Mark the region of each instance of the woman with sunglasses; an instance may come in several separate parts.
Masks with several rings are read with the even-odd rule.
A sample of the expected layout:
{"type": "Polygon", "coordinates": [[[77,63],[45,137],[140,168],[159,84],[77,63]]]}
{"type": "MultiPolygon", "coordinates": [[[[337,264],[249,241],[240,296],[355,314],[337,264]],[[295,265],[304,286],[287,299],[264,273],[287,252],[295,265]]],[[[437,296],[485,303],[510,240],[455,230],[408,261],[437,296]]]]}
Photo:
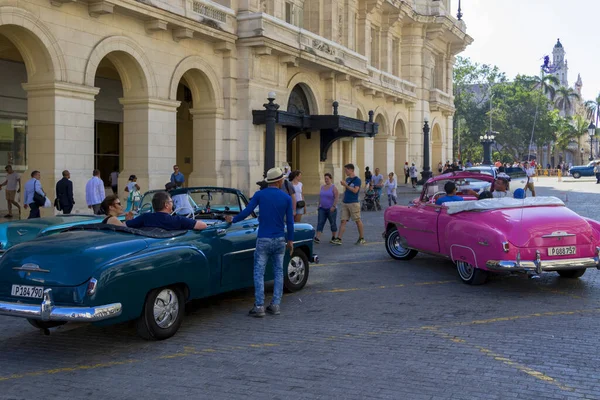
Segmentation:
{"type": "MultiPolygon", "coordinates": [[[[105,198],[101,204],[101,209],[105,211],[106,218],[101,222],[105,224],[110,224],[120,226],[125,226],[118,218],[124,211],[120,200],[118,196],[114,195],[110,195],[105,198]]],[[[129,214],[128,217],[129,220],[129,214]]]]}

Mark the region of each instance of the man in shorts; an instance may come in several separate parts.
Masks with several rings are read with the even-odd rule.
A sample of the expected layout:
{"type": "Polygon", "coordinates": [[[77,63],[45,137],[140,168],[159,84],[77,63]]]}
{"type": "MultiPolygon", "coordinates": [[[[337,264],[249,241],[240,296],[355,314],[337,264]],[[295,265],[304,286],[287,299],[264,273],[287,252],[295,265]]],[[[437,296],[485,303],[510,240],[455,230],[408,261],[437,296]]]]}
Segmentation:
{"type": "Polygon", "coordinates": [[[356,223],[359,234],[359,238],[355,244],[365,244],[363,223],[362,223],[360,215],[360,209],[359,194],[361,185],[361,181],[359,177],[355,175],[355,168],[353,164],[348,164],[344,166],[345,173],[347,177],[345,181],[341,181],[340,184],[345,188],[341,212],[341,223],[338,237],[334,244],[341,245],[342,243],[342,239],[348,220],[352,219],[356,223]]]}
{"type": "Polygon", "coordinates": [[[532,196],[535,197],[536,195],[533,179],[533,178],[536,174],[536,172],[535,167],[529,165],[529,162],[525,161],[523,165],[523,170],[526,174],[527,176],[527,182],[525,188],[525,193],[528,189],[532,192],[532,196]]]}
{"type": "Polygon", "coordinates": [[[19,218],[21,213],[21,208],[18,202],[15,201],[16,193],[21,191],[20,184],[20,177],[13,169],[11,165],[7,165],[4,170],[8,173],[4,182],[0,184],[0,189],[2,186],[6,186],[6,198],[8,210],[8,214],[3,217],[6,218],[12,218],[12,205],[15,205],[18,210],[19,218]]]}

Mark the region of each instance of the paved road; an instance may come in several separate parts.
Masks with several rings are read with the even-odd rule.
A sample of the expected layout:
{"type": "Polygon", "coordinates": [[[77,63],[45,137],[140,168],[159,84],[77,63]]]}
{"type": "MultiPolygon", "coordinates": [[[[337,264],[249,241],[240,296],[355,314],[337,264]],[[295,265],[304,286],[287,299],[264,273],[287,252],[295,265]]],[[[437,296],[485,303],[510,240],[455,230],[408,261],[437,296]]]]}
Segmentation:
{"type": "MultiPolygon", "coordinates": [[[[409,262],[391,261],[382,246],[382,212],[365,213],[368,245],[359,247],[351,244],[358,236],[351,226],[343,246],[317,245],[323,263],[312,268],[309,283],[302,292],[284,297],[281,316],[256,319],[245,316],[252,303],[252,292],[247,290],[192,303],[180,332],[165,342],[147,342],[138,338],[130,325],[102,328],[84,326],[43,336],[22,320],[0,317],[0,399],[105,399],[163,399],[169,397],[200,399],[474,399],[600,399],[600,334],[596,331],[600,310],[600,271],[588,270],[581,280],[564,280],[550,273],[535,281],[520,277],[496,277],[483,286],[471,287],[460,283],[452,263],[422,254],[409,262]]],[[[547,178],[536,183],[541,193],[558,195],[572,208],[586,216],[599,218],[597,196],[600,186],[588,181],[547,178]]],[[[411,190],[402,190],[401,203],[415,196],[411,190]]],[[[315,222],[315,215],[306,217],[307,222],[315,222]]]]}

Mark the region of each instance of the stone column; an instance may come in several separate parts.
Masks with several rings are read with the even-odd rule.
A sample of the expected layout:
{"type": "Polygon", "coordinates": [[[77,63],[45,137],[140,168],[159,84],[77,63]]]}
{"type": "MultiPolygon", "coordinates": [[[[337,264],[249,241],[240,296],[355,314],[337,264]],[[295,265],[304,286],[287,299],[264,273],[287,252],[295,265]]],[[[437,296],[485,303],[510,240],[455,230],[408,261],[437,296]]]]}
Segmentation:
{"type": "Polygon", "coordinates": [[[375,164],[371,168],[372,172],[376,168],[380,168],[380,172],[385,176],[390,172],[394,172],[395,156],[395,142],[396,138],[388,135],[382,136],[377,135],[374,140],[375,164]]]}
{"type": "Polygon", "coordinates": [[[176,128],[177,108],[181,102],[154,98],[120,98],[120,103],[124,106],[123,149],[123,171],[119,177],[119,187],[124,188],[128,181],[128,177],[133,174],[137,176],[139,185],[142,193],[148,190],[159,189],[164,189],[166,183],[170,181],[170,176],[173,171],[172,167],[176,162],[176,128]]]}
{"type": "Polygon", "coordinates": [[[202,108],[190,109],[193,119],[193,148],[194,160],[193,170],[190,177],[189,187],[198,186],[223,186],[223,173],[222,169],[223,153],[223,135],[222,126],[223,110],[212,108],[200,109],[202,108]]]}
{"type": "Polygon", "coordinates": [[[302,180],[305,194],[313,194],[318,193],[320,186],[322,167],[322,163],[320,160],[320,132],[311,132],[311,139],[307,139],[305,135],[298,136],[297,143],[300,149],[299,154],[299,168],[302,172],[302,180]]]}
{"type": "MultiPolygon", "coordinates": [[[[53,202],[55,198],[55,184],[62,176],[62,171],[66,169],[70,171],[73,184],[75,205],[72,213],[86,213],[88,210],[85,199],[85,183],[91,178],[94,165],[94,100],[100,89],[91,87],[60,82],[37,84],[23,84],[23,88],[27,91],[28,105],[27,161],[28,169],[21,177],[22,187],[28,181],[33,170],[40,170],[42,186],[49,199],[53,202]]],[[[43,208],[42,216],[54,215],[55,208],[43,208]]],[[[23,214],[24,219],[28,216],[28,211],[23,214]]],[[[21,199],[22,203],[24,192],[22,188],[21,199]]]]}

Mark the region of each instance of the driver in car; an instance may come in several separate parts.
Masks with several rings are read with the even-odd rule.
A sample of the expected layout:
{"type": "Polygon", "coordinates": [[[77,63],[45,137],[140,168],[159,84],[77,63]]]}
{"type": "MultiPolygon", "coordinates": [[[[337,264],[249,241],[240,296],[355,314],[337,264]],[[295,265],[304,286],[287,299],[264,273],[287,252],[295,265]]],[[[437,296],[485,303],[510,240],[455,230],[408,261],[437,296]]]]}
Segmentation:
{"type": "Polygon", "coordinates": [[[444,189],[446,193],[446,195],[437,199],[435,203],[437,205],[441,205],[446,202],[450,202],[463,201],[464,199],[460,196],[456,195],[457,191],[457,187],[455,183],[451,181],[449,181],[444,185],[444,189]]]}
{"type": "Polygon", "coordinates": [[[167,230],[201,230],[206,228],[207,226],[204,222],[180,216],[172,215],[173,209],[173,201],[167,192],[156,192],[152,199],[152,205],[155,212],[142,214],[134,219],[126,221],[126,226],[132,228],[140,229],[141,228],[159,228],[167,230]]]}
{"type": "MultiPolygon", "coordinates": [[[[494,182],[494,190],[492,193],[492,198],[503,198],[507,197],[512,198],[514,194],[508,189],[509,185],[509,182],[507,178],[503,176],[497,176],[494,182]]],[[[466,190],[465,193],[476,197],[481,200],[481,195],[472,190],[466,190]]]]}

